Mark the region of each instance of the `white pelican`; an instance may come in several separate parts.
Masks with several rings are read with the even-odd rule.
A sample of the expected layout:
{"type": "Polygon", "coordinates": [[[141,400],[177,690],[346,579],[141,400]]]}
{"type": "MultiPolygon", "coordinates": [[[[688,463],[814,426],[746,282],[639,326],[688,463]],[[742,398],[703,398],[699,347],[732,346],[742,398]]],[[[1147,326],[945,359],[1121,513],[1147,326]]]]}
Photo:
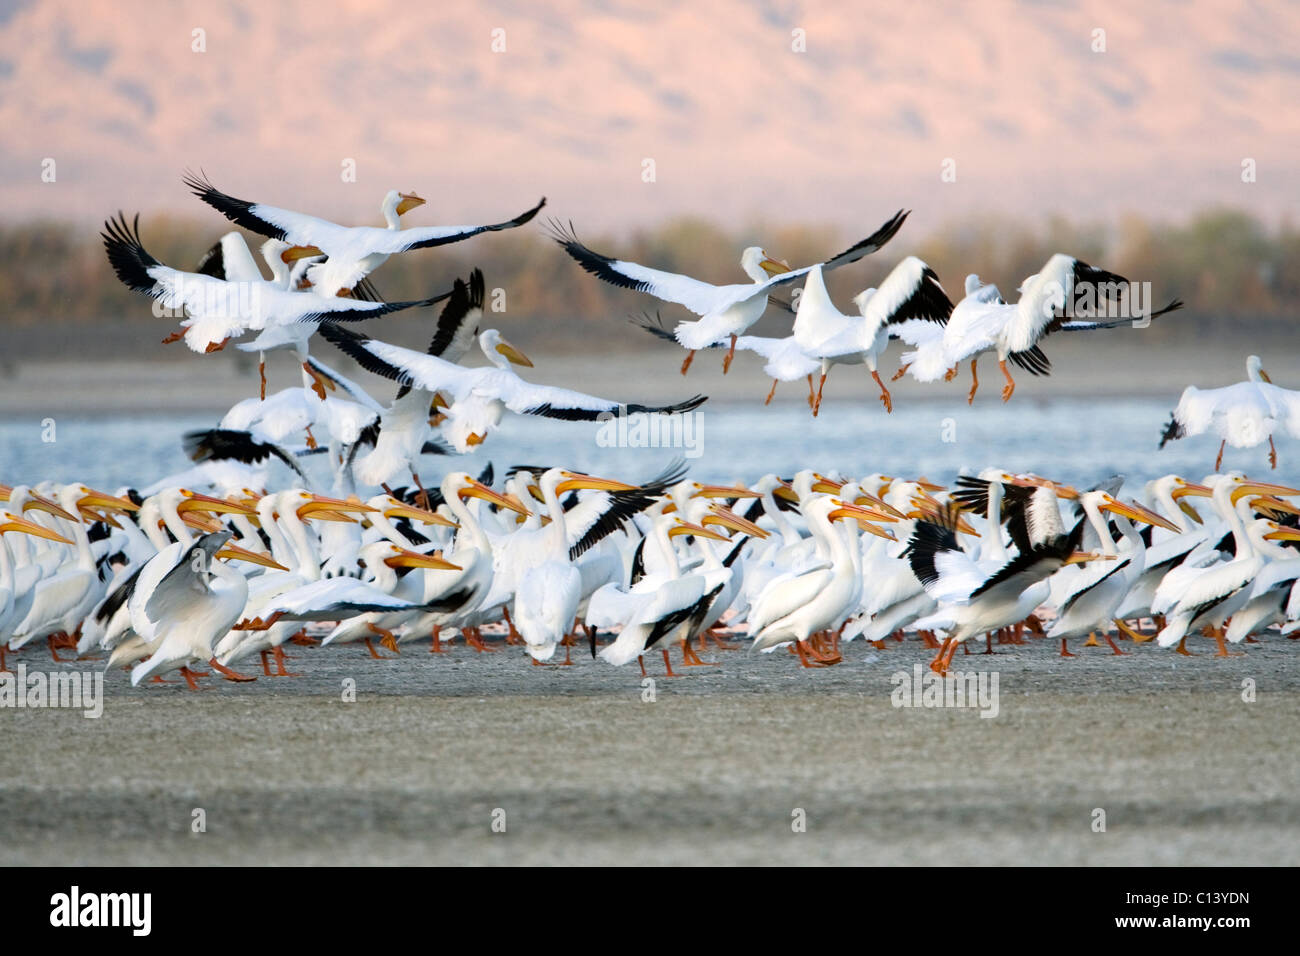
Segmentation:
{"type": "Polygon", "coordinates": [[[233,627],[247,600],[248,582],[245,576],[217,559],[234,532],[223,530],[203,535],[193,543],[177,542],[161,552],[155,560],[166,568],[147,592],[137,592],[132,599],[138,602],[132,616],[137,633],[147,631],[155,635],[156,644],[149,658],[135,665],[131,672],[131,684],[137,686],[143,679],[179,669],[192,689],[197,689],[196,674],[188,665],[206,661],[232,680],[250,680],[218,664],[213,654],[213,643],[233,627]]]}
{"type": "Polygon", "coordinates": [[[1255,447],[1267,440],[1270,450],[1268,459],[1272,468],[1276,469],[1277,457],[1273,433],[1283,428],[1292,438],[1300,438],[1300,392],[1273,385],[1258,356],[1252,355],[1247,358],[1247,380],[1230,386],[1204,390],[1189,385],[1184,391],[1161,438],[1160,448],[1170,441],[1211,431],[1222,439],[1214,469],[1221,467],[1225,445],[1231,444],[1235,448],[1255,447]]]}
{"type": "MultiPolygon", "coordinates": [[[[104,594],[105,584],[100,578],[85,526],[81,521],[73,519],[70,523],[75,552],[70,561],[62,562],[54,573],[44,577],[36,584],[26,615],[14,625],[9,643],[10,649],[17,650],[31,640],[71,635],[104,594]]],[[[66,512],[76,513],[80,507],[133,512],[138,507],[129,500],[94,491],[83,485],[70,484],[63,487],[59,495],[59,506],[66,512]]]]}
{"type": "MultiPolygon", "coordinates": [[[[677,342],[689,352],[680,370],[686,374],[696,351],[730,339],[730,348],[724,361],[724,373],[729,368],[739,337],[763,315],[771,292],[800,278],[813,266],[791,270],[787,263],[771,258],[761,247],[748,247],[742,254],[741,267],[752,282],[717,286],[682,275],[649,268],[635,263],[615,259],[592,251],[578,240],[570,225],[567,231],[559,222],[551,222],[551,235],[586,271],[611,284],[647,293],[661,300],[682,305],[702,318],[680,323],[674,331],[677,342]]],[[[855,262],[885,245],[901,227],[908,214],[900,210],[876,232],[819,265],[831,269],[855,262]]]]}
{"type": "Polygon", "coordinates": [[[402,228],[399,217],[426,201],[411,193],[387,192],[380,206],[387,227],[346,227],[312,216],[264,204],[240,200],[220,192],[202,177],[190,173],[185,178],[185,183],[197,196],[237,225],[264,236],[283,240],[293,245],[293,256],[326,256],[326,260],[308,269],[307,278],[316,292],[329,297],[352,294],[353,288],[393,254],[457,242],[485,232],[514,228],[528,223],[546,203],[545,197],[533,208],[510,220],[488,225],[443,226],[402,228]]]}
{"type": "MultiPolygon", "coordinates": [[[[967,277],[966,297],[956,306],[942,335],[931,334],[918,343],[917,351],[903,354],[903,364],[895,378],[909,370],[919,381],[934,381],[941,375],[950,380],[960,362],[970,358],[973,382],[968,401],[972,403],[978,386],[976,368],[979,354],[995,350],[1006,383],[1002,391],[1003,402],[1008,401],[1016,388],[1006,364],[1009,359],[1034,374],[1047,374],[1050,364],[1037,345],[1043,337],[1057,331],[1091,331],[1128,325],[1141,316],[1133,315],[1113,321],[1073,317],[1080,302],[1092,309],[1121,298],[1130,284],[1124,277],[1092,266],[1076,258],[1059,253],[1052,256],[1040,272],[1023,281],[1020,299],[1014,306],[1006,303],[994,285],[980,285],[977,275],[967,277]]],[[[1151,320],[1182,308],[1182,301],[1174,300],[1163,308],[1141,317],[1151,320]]]]}
{"type": "MultiPolygon", "coordinates": [[[[664,563],[664,575],[633,580],[626,590],[608,584],[593,600],[593,605],[605,609],[596,613],[618,619],[622,628],[613,642],[599,651],[599,658],[613,665],[621,666],[636,659],[645,676],[644,653],[657,648],[662,652],[667,676],[674,677],[668,646],[681,641],[687,664],[693,664],[689,641],[703,629],[705,620],[726,583],[716,575],[712,578],[700,573],[683,573],[672,544],[673,537],[687,534],[727,541],[725,536],[704,527],[683,521],[679,516],[665,513],[668,502],[664,501],[649,511],[651,524],[644,542],[654,544],[664,563]]],[[[592,656],[597,655],[594,629],[591,633],[592,656]]]]}
{"type": "Polygon", "coordinates": [[[1098,537],[1102,554],[1117,560],[1090,564],[1070,584],[1060,603],[1058,616],[1047,630],[1046,637],[1061,640],[1061,657],[1073,656],[1066,646],[1069,638],[1100,631],[1116,656],[1124,654],[1106,632],[1112,622],[1118,623],[1117,611],[1130,589],[1144,572],[1147,551],[1143,537],[1134,529],[1133,520],[1177,532],[1178,526],[1142,506],[1118,500],[1105,490],[1094,490],[1080,495],[1079,502],[1098,537]],[[1124,541],[1125,547],[1122,553],[1117,550],[1102,511],[1116,515],[1115,523],[1124,541]]]}
{"type": "MultiPolygon", "coordinates": [[[[1177,602],[1167,614],[1167,622],[1157,635],[1157,642],[1162,648],[1176,645],[1179,652],[1186,654],[1185,639],[1190,632],[1202,627],[1218,644],[1217,656],[1226,656],[1224,622],[1249,601],[1253,583],[1267,562],[1252,534],[1256,529],[1256,521],[1244,522],[1235,505],[1247,495],[1300,496],[1300,490],[1280,485],[1253,481],[1239,475],[1218,476],[1213,485],[1213,499],[1220,513],[1226,517],[1235,545],[1235,554],[1231,560],[1220,562],[1199,570],[1180,586],[1177,602]]],[[[1271,525],[1268,532],[1259,529],[1259,535],[1282,529],[1274,522],[1258,519],[1262,524],[1271,525]]]]}
{"type": "Polygon", "coordinates": [[[120,212],[117,220],[109,219],[102,234],[107,256],[119,279],[128,287],[159,300],[169,309],[183,308],[189,317],[183,320],[185,342],[195,352],[219,351],[229,339],[253,330],[260,333],[254,343],[245,343],[256,352],[285,347],[297,349],[306,373],[315,374],[306,362],[307,342],[323,321],[343,321],[377,317],[416,306],[429,306],[447,297],[450,293],[415,301],[381,303],[322,296],[313,292],[286,291],[263,281],[255,284],[226,281],[198,273],[185,272],[163,265],[144,249],[138,233],[138,215],[130,226],[120,212]]]}
{"type": "Polygon", "coordinates": [[[68,545],[75,544],[72,540],[38,524],[6,511],[0,511],[0,673],[7,672],[4,656],[6,652],[8,641],[12,637],[11,626],[15,617],[15,597],[18,587],[11,552],[3,537],[8,533],[21,533],[44,538],[68,545]]]}
{"type": "Polygon", "coordinates": [[[427,603],[439,602],[440,608],[419,617],[406,627],[412,635],[430,633],[433,641],[430,652],[441,652],[441,630],[447,626],[459,626],[470,645],[479,650],[485,648],[477,632],[474,615],[481,609],[495,610],[496,605],[487,604],[496,583],[498,560],[491,537],[466,503],[465,498],[474,498],[527,517],[530,511],[521,502],[504,496],[463,471],[453,471],[444,476],[440,486],[441,499],[459,527],[451,547],[444,555],[462,570],[453,574],[439,571],[425,571],[423,601],[427,603]]]}
{"type": "Polygon", "coordinates": [[[527,358],[501,339],[495,329],[484,330],[479,337],[481,348],[493,365],[487,368],[465,368],[431,355],[382,342],[350,329],[331,325],[323,328],[322,334],[366,369],[415,388],[412,394],[441,392],[451,397],[451,409],[463,401],[475,413],[457,420],[462,428],[451,437],[459,452],[482,443],[504,411],[574,421],[596,421],[611,414],[663,413],[674,414],[692,411],[706,400],[702,395],[677,404],[657,406],[617,402],[563,388],[529,383],[509,369],[507,363],[527,358]]]}
{"type": "Polygon", "coordinates": [[[811,636],[841,622],[848,613],[861,586],[861,553],[857,533],[859,527],[875,534],[891,538],[891,534],[875,527],[871,521],[892,521],[892,517],[881,511],[861,507],[827,495],[819,495],[802,507],[810,529],[826,546],[830,557],[829,567],[822,565],[773,579],[755,599],[748,614],[748,633],[753,639],[751,650],[771,650],[783,644],[794,642],[802,664],[807,667],[831,662],[818,658],[815,664],[809,662],[806,644],[811,636]],[[841,535],[834,523],[841,519],[851,519],[850,535],[841,535]]]}
{"type": "Polygon", "coordinates": [[[814,396],[809,376],[810,400],[814,416],[819,413],[823,390],[831,366],[838,364],[864,364],[881,390],[880,398],[887,412],[892,412],[892,397],[878,374],[878,360],[892,338],[910,335],[904,330],[917,323],[941,330],[954,308],[933,270],[916,256],[908,256],[893,269],[878,288],[868,288],[853,299],[861,315],[851,317],[838,312],[825,287],[821,265],[811,269],[798,304],[791,337],[779,340],[746,335],[737,342],[739,348],[755,351],[770,360],[765,370],[774,380],[766,401],[771,402],[778,381],[788,381],[820,372],[820,381],[814,396]]]}
{"type": "Polygon", "coordinates": [[[957,645],[974,635],[997,630],[1025,619],[1047,595],[1047,578],[1067,563],[1093,559],[1094,555],[1077,552],[1086,519],[1080,519],[1069,533],[1064,532],[1056,502],[1056,491],[1049,482],[1034,490],[1029,508],[1034,544],[990,574],[961,549],[956,537],[958,509],[951,504],[935,516],[917,522],[910,543],[908,558],[914,572],[940,607],[930,618],[949,626],[948,634],[930,666],[937,673],[945,673],[957,645]]]}
{"type": "Polygon", "coordinates": [[[1300,550],[1296,550],[1300,537],[1300,529],[1279,524],[1264,534],[1261,549],[1268,562],[1253,582],[1247,603],[1233,615],[1226,628],[1225,637],[1229,643],[1237,643],[1275,624],[1284,624],[1288,621],[1287,608],[1288,599],[1297,593],[1297,583],[1300,579],[1300,550]],[[1281,545],[1272,542],[1290,542],[1281,545]]]}

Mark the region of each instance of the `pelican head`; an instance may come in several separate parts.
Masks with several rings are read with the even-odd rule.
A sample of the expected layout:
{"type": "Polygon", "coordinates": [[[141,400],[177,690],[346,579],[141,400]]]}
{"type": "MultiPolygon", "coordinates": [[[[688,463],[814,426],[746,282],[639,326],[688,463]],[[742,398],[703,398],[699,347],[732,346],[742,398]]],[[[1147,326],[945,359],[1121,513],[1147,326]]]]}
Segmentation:
{"type": "Polygon", "coordinates": [[[1251,381],[1262,382],[1271,384],[1271,378],[1262,367],[1262,362],[1259,356],[1255,355],[1250,355],[1247,360],[1247,368],[1248,376],[1251,381]]]}
{"type": "Polygon", "coordinates": [[[504,367],[504,362],[496,356],[502,356],[508,362],[526,367],[533,367],[532,361],[518,349],[505,340],[496,329],[487,329],[480,334],[480,347],[489,360],[493,364],[499,367],[504,367]]]}
{"type": "Polygon", "coordinates": [[[400,222],[399,217],[409,211],[425,203],[425,201],[412,192],[404,193],[394,189],[387,192],[381,203],[381,212],[389,228],[395,230],[400,228],[400,222]]]}
{"type": "Polygon", "coordinates": [[[749,247],[744,250],[741,259],[741,266],[744,272],[755,282],[764,282],[770,277],[791,271],[791,267],[785,261],[773,258],[762,247],[749,247]]]}

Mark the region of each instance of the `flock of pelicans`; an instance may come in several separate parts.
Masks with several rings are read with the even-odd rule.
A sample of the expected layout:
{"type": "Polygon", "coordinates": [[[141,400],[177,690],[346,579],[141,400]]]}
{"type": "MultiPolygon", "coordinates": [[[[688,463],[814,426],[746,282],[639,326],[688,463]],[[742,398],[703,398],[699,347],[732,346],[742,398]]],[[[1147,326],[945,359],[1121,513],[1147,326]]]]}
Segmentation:
{"type": "MultiPolygon", "coordinates": [[[[1274,627],[1300,629],[1300,490],[1219,470],[1199,482],[1172,475],[1147,483],[1138,501],[1122,497],[1119,478],[1085,492],[1034,474],[989,469],[944,488],[921,479],[802,472],[729,485],[701,484],[675,465],[651,480],[628,483],[549,466],[515,466],[500,480],[452,468],[428,488],[417,473],[420,457],[470,453],[511,413],[579,421],[617,414],[687,412],[705,400],[641,406],[529,382],[511,368],[533,363],[494,329],[480,329],[487,286],[479,269],[442,294],[414,301],[382,302],[368,276],[391,255],[527,224],[546,201],[513,219],[487,226],[403,228],[400,217],[424,201],[392,190],[381,203],[386,227],[350,227],[221,193],[201,177],[188,176],[191,191],[240,227],[262,234],[268,281],[238,231],[223,236],[191,273],[165,266],[144,249],[137,222],[109,220],[102,238],[116,276],[181,318],[173,336],[198,353],[221,351],[230,340],[260,356],[261,394],[235,404],[215,427],[184,436],[194,467],[144,488],[104,493],[79,484],[0,485],[0,655],[39,643],[129,668],[133,685],[179,670],[192,688],[207,664],[230,680],[252,680],[234,666],[259,654],[264,675],[285,675],[285,642],[349,643],[388,647],[424,638],[436,653],[455,635],[480,651],[495,650],[481,630],[498,625],[540,665],[582,638],[611,665],[639,661],[680,644],[686,665],[703,663],[695,649],[744,629],[760,651],[787,646],[805,667],[837,664],[842,641],[916,638],[937,652],[930,666],[945,674],[956,648],[972,637],[1019,643],[1028,635],[1058,640],[1066,657],[1070,638],[1150,640],[1185,653],[1188,637],[1213,637],[1219,654],[1274,627]],[[431,345],[424,353],[394,346],[360,331],[358,321],[441,302],[431,345]],[[309,353],[316,332],[370,372],[391,380],[395,397],[383,402],[309,353]],[[266,394],[265,353],[292,349],[302,369],[302,384],[266,394]],[[326,461],[330,477],[313,481],[305,468],[326,461]],[[476,344],[487,366],[461,366],[476,344]]],[[[1117,319],[1098,306],[1127,292],[1128,280],[1059,253],[1022,284],[1015,305],[973,275],[955,306],[927,264],[910,255],[842,315],[828,295],[822,274],[883,248],[907,218],[901,211],[873,234],[824,262],[797,269],[753,246],[741,258],[749,282],[720,286],[601,255],[580,244],[571,228],[551,223],[554,239],[589,273],[695,312],[670,332],[648,317],[641,325],[687,349],[683,375],[700,349],[724,348],[726,373],[737,350],[758,352],[773,383],[806,378],[814,415],[831,365],[864,364],[892,408],[877,362],[894,337],[910,345],[898,373],[933,382],[970,360],[974,401],[978,356],[995,351],[1009,398],[1015,386],[1007,362],[1038,375],[1051,368],[1038,343],[1051,332],[1106,329],[1175,311],[1182,303],[1117,319]],[[795,313],[789,338],[747,335],[771,303],[795,313]]],[[[1212,431],[1235,448],[1260,445],[1280,429],[1300,438],[1300,394],[1275,386],[1252,356],[1247,381],[1221,390],[1186,390],[1161,441],[1212,431]]]]}
{"type": "Polygon", "coordinates": [[[294,487],[276,492],[211,495],[169,485],[151,494],[105,494],[78,484],[0,487],[7,506],[0,530],[0,655],[41,640],[57,660],[60,648],[107,652],[107,667],[129,666],[133,684],[177,670],[195,687],[195,666],[206,663],[230,680],[253,680],[234,665],[260,654],[264,675],[285,675],[283,644],[308,641],[307,623],[331,622],[320,644],[364,643],[370,653],[425,639],[437,653],[454,634],[481,651],[490,649],[480,630],[496,623],[540,665],[583,637],[610,664],[623,665],[658,650],[671,677],[670,649],[677,644],[687,665],[704,663],[695,648],[744,626],[755,650],[789,646],[806,668],[840,662],[840,644],[861,637],[879,648],[910,633],[937,651],[930,667],[945,674],[957,646],[974,637],[1020,643],[1027,633],[1059,642],[1064,657],[1071,638],[1102,636],[1116,655],[1124,653],[1109,632],[1185,652],[1188,637],[1204,635],[1216,641],[1218,654],[1271,628],[1300,630],[1300,507],[1290,501],[1300,490],[1230,472],[1193,482],[1171,474],[1146,484],[1143,503],[1119,497],[1119,480],[1084,492],[1039,476],[988,470],[943,489],[926,481],[871,475],[852,480],[803,470],[788,480],[769,474],[752,486],[702,485],[675,468],[646,483],[630,484],[553,467],[516,467],[495,490],[490,477],[451,471],[435,489],[337,498],[294,487]]]}

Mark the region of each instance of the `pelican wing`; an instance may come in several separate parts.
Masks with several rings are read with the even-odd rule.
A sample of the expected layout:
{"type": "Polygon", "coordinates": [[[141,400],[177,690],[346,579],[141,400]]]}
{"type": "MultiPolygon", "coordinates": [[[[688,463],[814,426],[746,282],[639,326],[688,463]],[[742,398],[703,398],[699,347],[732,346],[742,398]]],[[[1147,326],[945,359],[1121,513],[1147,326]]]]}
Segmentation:
{"type": "MultiPolygon", "coordinates": [[[[608,535],[626,527],[633,517],[652,505],[672,486],[683,479],[687,470],[684,462],[678,461],[671,464],[661,474],[630,491],[600,492],[587,492],[576,505],[565,511],[565,525],[570,547],[570,559],[575,560],[608,535]]],[[[633,584],[637,580],[635,573],[632,578],[633,584]]]]}
{"type": "Polygon", "coordinates": [[[328,297],[279,289],[266,282],[251,283],[223,280],[199,273],[184,272],[164,265],[145,250],[139,237],[138,214],[130,225],[120,212],[118,217],[107,221],[102,236],[107,256],[119,279],[129,288],[158,299],[169,309],[184,309],[193,320],[220,323],[228,336],[264,326],[268,321],[300,322],[345,321],[374,317],[418,305],[432,304],[449,296],[450,292],[429,299],[394,303],[367,302],[345,297],[328,297]]]}
{"type": "Polygon", "coordinates": [[[833,570],[828,568],[817,568],[812,570],[775,580],[765,588],[755,601],[749,613],[749,634],[756,635],[764,628],[810,603],[826,588],[833,576],[833,570]]]}
{"type": "MultiPolygon", "coordinates": [[[[616,259],[593,251],[578,241],[571,224],[567,228],[554,220],[550,225],[552,237],[587,271],[613,285],[648,293],[662,300],[682,305],[701,316],[715,314],[741,302],[791,283],[808,273],[815,266],[809,266],[772,277],[763,282],[717,286],[679,274],[653,269],[639,264],[616,259]]],[[[908,213],[901,210],[874,233],[821,264],[825,270],[854,262],[876,251],[888,242],[900,228],[908,213]]]]}
{"type": "Polygon", "coordinates": [[[334,621],[369,612],[413,610],[419,607],[357,579],[348,577],[334,577],[312,582],[279,595],[258,611],[260,616],[279,615],[281,619],[299,621],[334,621]]]}
{"type": "Polygon", "coordinates": [[[377,227],[346,227],[315,217],[269,205],[242,200],[220,192],[201,174],[188,173],[183,180],[195,195],[237,225],[267,237],[281,239],[299,245],[314,245],[328,254],[345,248],[362,256],[373,253],[392,254],[412,249],[431,247],[464,240],[483,232],[513,228],[529,222],[545,204],[544,198],[532,209],[510,220],[497,224],[416,228],[395,230],[377,227]]]}
{"type": "Polygon", "coordinates": [[[211,563],[220,549],[234,534],[228,531],[219,531],[201,536],[190,547],[179,549],[176,563],[158,582],[144,604],[144,613],[149,620],[156,623],[168,618],[179,616],[192,607],[195,602],[212,594],[209,583],[211,563]]]}
{"type": "Polygon", "coordinates": [[[485,284],[482,272],[477,268],[472,271],[468,286],[462,279],[456,279],[451,296],[440,315],[434,336],[427,350],[427,354],[440,357],[451,362],[457,362],[470,351],[478,334],[485,295],[485,284]]]}
{"type": "Polygon", "coordinates": [[[881,326],[895,326],[915,320],[926,320],[942,326],[946,323],[954,307],[933,269],[916,256],[908,256],[895,267],[866,302],[864,315],[871,338],[881,326]]]}

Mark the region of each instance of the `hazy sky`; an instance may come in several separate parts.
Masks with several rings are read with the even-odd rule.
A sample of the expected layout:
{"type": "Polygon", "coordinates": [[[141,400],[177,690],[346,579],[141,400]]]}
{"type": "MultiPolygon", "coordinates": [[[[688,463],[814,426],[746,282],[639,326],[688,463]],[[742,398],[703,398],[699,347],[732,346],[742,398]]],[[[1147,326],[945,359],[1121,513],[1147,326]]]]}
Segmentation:
{"type": "Polygon", "coordinates": [[[413,189],[430,200],[410,224],[485,222],[513,215],[546,194],[551,210],[586,229],[618,230],[685,213],[732,221],[821,221],[872,228],[900,205],[916,209],[911,227],[926,230],[979,211],[1110,220],[1127,212],[1171,219],[1215,203],[1246,207],[1274,221],[1300,212],[1300,4],[1223,2],[925,3],[555,0],[545,3],[258,3],[0,2],[0,168],[6,221],[45,215],[97,224],[112,209],[206,213],[179,183],[185,167],[203,167],[219,189],[349,222],[376,222],[379,198],[388,188],[413,189]],[[1255,161],[1256,183],[1241,181],[1246,159],[1255,161]],[[41,182],[46,159],[55,160],[55,183],[41,182]],[[356,183],[342,181],[346,160],[356,161],[356,183]]]}

